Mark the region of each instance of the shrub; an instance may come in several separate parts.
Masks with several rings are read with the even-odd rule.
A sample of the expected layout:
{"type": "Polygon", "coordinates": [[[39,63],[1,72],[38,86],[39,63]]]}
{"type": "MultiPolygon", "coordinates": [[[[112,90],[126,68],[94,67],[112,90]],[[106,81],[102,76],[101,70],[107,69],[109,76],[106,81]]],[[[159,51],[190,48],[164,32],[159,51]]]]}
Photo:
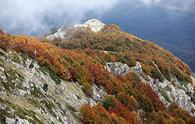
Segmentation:
{"type": "Polygon", "coordinates": [[[163,75],[162,75],[158,69],[154,69],[150,72],[152,73],[152,77],[156,79],[159,79],[161,81],[165,80],[164,79],[163,75]]]}
{"type": "Polygon", "coordinates": [[[110,108],[114,108],[116,106],[114,101],[114,97],[112,96],[108,96],[102,101],[104,102],[102,102],[105,109],[108,110],[110,108]]]}

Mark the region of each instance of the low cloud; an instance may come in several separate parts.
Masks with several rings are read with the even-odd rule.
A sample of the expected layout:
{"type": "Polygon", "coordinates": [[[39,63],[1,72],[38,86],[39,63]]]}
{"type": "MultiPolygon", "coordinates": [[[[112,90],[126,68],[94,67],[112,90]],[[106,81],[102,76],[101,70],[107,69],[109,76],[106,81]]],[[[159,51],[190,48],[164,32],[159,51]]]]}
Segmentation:
{"type": "Polygon", "coordinates": [[[40,33],[50,29],[51,28],[58,25],[62,25],[70,23],[76,23],[83,19],[83,18],[87,12],[93,12],[97,14],[100,14],[112,8],[112,6],[118,2],[118,0],[54,0],[4,0],[0,0],[0,27],[1,27],[8,32],[19,33],[31,34],[36,33],[40,33]]]}

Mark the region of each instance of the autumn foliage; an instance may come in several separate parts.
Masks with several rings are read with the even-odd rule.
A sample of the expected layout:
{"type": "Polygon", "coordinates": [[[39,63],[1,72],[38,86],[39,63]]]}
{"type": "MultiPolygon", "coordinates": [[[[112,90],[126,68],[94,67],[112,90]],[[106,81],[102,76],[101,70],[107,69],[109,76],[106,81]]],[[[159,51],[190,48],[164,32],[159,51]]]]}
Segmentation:
{"type": "Polygon", "coordinates": [[[153,63],[157,64],[160,70],[163,74],[168,80],[171,80],[171,76],[176,77],[181,81],[191,82],[190,74],[190,70],[188,66],[169,52],[151,42],[146,41],[129,34],[121,31],[119,27],[115,25],[111,25],[106,27],[103,31],[96,33],[95,33],[88,29],[80,31],[80,30],[75,31],[71,33],[71,38],[64,40],[56,41],[55,39],[53,42],[54,44],[63,48],[74,49],[81,49],[86,50],[84,49],[90,50],[88,49],[95,50],[94,54],[90,54],[90,55],[95,58],[102,63],[104,63],[111,60],[115,61],[119,61],[128,64],[129,66],[133,66],[135,65],[135,61],[138,61],[142,63],[143,69],[145,73],[153,77],[154,78],[161,78],[160,81],[162,78],[160,74],[159,76],[157,69],[153,63]],[[103,52],[106,51],[108,52],[103,52]]]}
{"type": "Polygon", "coordinates": [[[81,107],[81,112],[82,120],[84,124],[113,124],[111,123],[116,124],[114,123],[119,124],[128,124],[128,122],[124,119],[120,117],[113,113],[110,113],[107,111],[105,109],[102,105],[99,104],[97,105],[93,107],[92,107],[89,105],[85,105],[81,107]]]}
{"type": "Polygon", "coordinates": [[[93,95],[91,87],[94,83],[98,86],[103,86],[109,95],[100,103],[95,106],[85,105],[81,107],[81,119],[84,124],[138,124],[142,122],[147,124],[158,123],[167,124],[192,123],[194,122],[193,118],[183,110],[177,107],[173,107],[169,110],[166,110],[164,105],[156,93],[152,89],[150,86],[141,81],[139,77],[134,73],[130,73],[124,76],[117,76],[107,72],[104,68],[105,62],[118,61],[126,63],[130,66],[134,66],[136,61],[140,61],[146,74],[147,74],[159,79],[159,75],[153,62],[158,65],[160,70],[166,77],[168,79],[174,76],[180,80],[190,82],[189,76],[190,72],[189,68],[185,64],[168,52],[161,48],[160,48],[153,44],[122,32],[115,26],[113,25],[108,27],[101,32],[95,33],[87,30],[82,32],[74,32],[73,38],[68,41],[54,41],[51,44],[44,40],[26,36],[17,36],[0,34],[0,48],[6,50],[10,49],[27,55],[35,59],[43,66],[47,68],[62,79],[71,81],[78,82],[82,85],[82,88],[86,95],[91,96],[93,95]]]}

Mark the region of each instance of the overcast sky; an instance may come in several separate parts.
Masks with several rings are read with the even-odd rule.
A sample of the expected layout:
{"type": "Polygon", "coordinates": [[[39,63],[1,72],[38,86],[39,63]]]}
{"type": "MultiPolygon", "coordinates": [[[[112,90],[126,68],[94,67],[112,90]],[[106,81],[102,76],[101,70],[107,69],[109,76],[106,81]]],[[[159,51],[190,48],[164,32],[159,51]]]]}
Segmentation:
{"type": "Polygon", "coordinates": [[[52,23],[65,23],[63,24],[70,22],[75,23],[79,22],[88,11],[93,11],[98,14],[100,14],[107,10],[108,10],[119,0],[54,0],[4,0],[0,0],[0,26],[4,28],[4,30],[10,31],[13,30],[20,32],[30,33],[48,29],[52,23]]]}
{"type": "Polygon", "coordinates": [[[65,25],[71,23],[79,23],[86,15],[86,13],[91,12],[95,13],[100,16],[105,12],[111,9],[115,5],[120,3],[117,2],[132,1],[132,6],[135,1],[139,1],[141,5],[142,4],[146,6],[155,5],[155,4],[164,6],[170,9],[177,9],[188,10],[193,4],[195,0],[54,0],[0,0],[0,27],[4,29],[6,31],[10,33],[21,33],[30,34],[39,32],[48,31],[50,28],[61,25],[65,25]]]}

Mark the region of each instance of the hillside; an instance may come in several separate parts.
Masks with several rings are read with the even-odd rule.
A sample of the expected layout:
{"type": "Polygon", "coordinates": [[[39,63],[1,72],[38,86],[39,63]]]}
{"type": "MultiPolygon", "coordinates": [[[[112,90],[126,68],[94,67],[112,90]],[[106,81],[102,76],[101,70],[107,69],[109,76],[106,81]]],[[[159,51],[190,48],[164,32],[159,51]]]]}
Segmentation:
{"type": "Polygon", "coordinates": [[[10,124],[18,122],[26,124],[31,123],[52,123],[57,124],[61,123],[76,124],[82,123],[87,124],[137,124],[142,123],[151,124],[164,123],[162,124],[178,123],[191,124],[195,123],[194,113],[195,109],[194,91],[191,76],[192,75],[188,66],[169,52],[150,42],[141,39],[121,31],[119,27],[115,25],[106,25],[99,21],[95,20],[91,20],[85,24],[69,28],[62,28],[45,38],[40,39],[33,37],[17,35],[17,36],[6,34],[0,34],[0,83],[1,87],[0,92],[0,123],[5,123],[10,124]]]}
{"type": "MultiPolygon", "coordinates": [[[[142,64],[144,72],[149,75],[156,78],[160,79],[160,77],[156,77],[154,76],[158,76],[153,73],[157,71],[155,66],[153,62],[158,65],[159,68],[164,75],[169,81],[171,77],[176,77],[182,81],[190,82],[190,71],[189,67],[180,60],[172,55],[171,53],[165,50],[150,42],[146,41],[143,40],[134,36],[121,31],[119,27],[115,25],[107,25],[101,32],[95,33],[91,31],[92,30],[86,28],[81,30],[77,29],[71,29],[67,31],[65,37],[59,38],[61,37],[58,37],[53,40],[53,44],[54,44],[62,48],[74,49],[78,49],[83,50],[81,49],[95,50],[97,53],[103,51],[109,51],[108,55],[113,56],[110,58],[115,58],[115,61],[119,60],[129,65],[129,66],[133,66],[135,63],[135,61],[139,61],[142,64]],[[113,55],[112,53],[118,53],[113,55]],[[66,35],[68,36],[70,37],[66,37],[66,35]]],[[[107,61],[109,60],[103,60],[105,61],[103,62],[107,61]]],[[[97,57],[101,57],[103,56],[99,56],[97,57]]]]}
{"type": "MultiPolygon", "coordinates": [[[[107,23],[111,23],[117,24],[125,31],[140,37],[151,41],[161,46],[162,46],[170,51],[175,55],[180,58],[189,65],[191,69],[195,72],[195,62],[194,64],[195,58],[195,34],[194,36],[195,28],[195,13],[194,8],[195,2],[190,2],[190,0],[186,2],[183,0],[166,0],[156,1],[157,4],[151,4],[148,6],[144,4],[139,3],[144,1],[130,0],[124,0],[119,2],[121,4],[116,4],[115,7],[102,15],[100,19],[107,23]],[[185,4],[189,4],[186,7],[185,4]],[[168,6],[168,4],[173,4],[168,6]],[[171,3],[178,3],[174,4],[171,3]]],[[[98,17],[95,15],[87,17],[84,21],[91,17],[98,17]]]]}

